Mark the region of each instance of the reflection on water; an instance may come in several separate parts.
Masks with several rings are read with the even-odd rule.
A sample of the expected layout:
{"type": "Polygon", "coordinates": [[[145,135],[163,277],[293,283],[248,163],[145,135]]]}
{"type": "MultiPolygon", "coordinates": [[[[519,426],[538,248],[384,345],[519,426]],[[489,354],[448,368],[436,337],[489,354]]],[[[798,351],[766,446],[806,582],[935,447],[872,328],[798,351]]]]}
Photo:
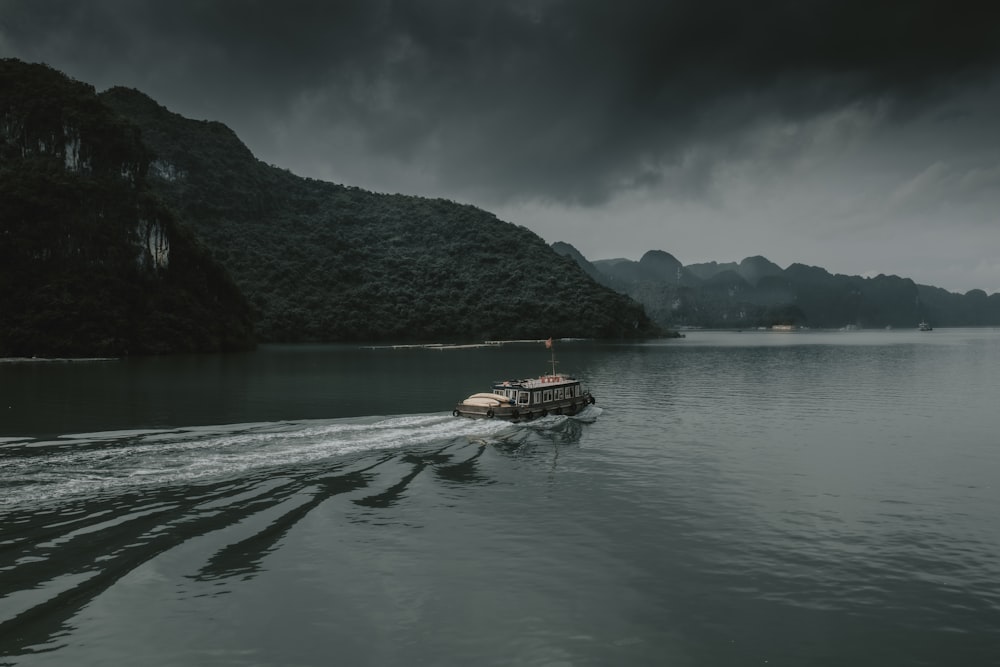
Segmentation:
{"type": "Polygon", "coordinates": [[[243,517],[232,517],[234,521],[240,521],[248,516],[280,506],[292,499],[300,501],[297,505],[272,519],[264,529],[238,542],[227,545],[215,553],[194,577],[201,582],[240,576],[251,576],[260,570],[264,558],[274,550],[285,535],[319,505],[334,496],[366,488],[373,480],[373,476],[368,472],[382,461],[367,468],[311,479],[299,480],[294,484],[287,484],[280,489],[273,489],[265,498],[261,498],[255,507],[251,504],[241,506],[246,513],[243,517]],[[307,499],[301,502],[303,496],[307,499]]]}
{"type": "Polygon", "coordinates": [[[575,416],[552,416],[522,424],[520,428],[496,435],[492,441],[498,450],[512,455],[527,456],[542,448],[547,453],[553,445],[567,445],[579,442],[586,424],[592,422],[602,412],[601,407],[589,406],[575,416]]]}

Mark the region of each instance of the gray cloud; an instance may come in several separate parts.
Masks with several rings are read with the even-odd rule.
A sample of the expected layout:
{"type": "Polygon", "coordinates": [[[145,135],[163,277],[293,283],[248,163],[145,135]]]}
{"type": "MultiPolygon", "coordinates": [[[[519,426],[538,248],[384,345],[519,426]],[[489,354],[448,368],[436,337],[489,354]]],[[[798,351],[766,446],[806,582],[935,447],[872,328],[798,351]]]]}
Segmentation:
{"type": "Polygon", "coordinates": [[[130,82],[171,104],[235,124],[249,117],[250,140],[287,113],[291,102],[305,95],[319,101],[307,121],[334,120],[357,135],[370,155],[402,160],[433,158],[442,178],[460,189],[493,191],[495,198],[537,196],[596,204],[623,187],[653,183],[676,173],[689,151],[722,150],[732,136],[763,118],[804,119],[825,111],[867,101],[888,104],[895,115],[916,114],[949,85],[973,84],[993,71],[1000,58],[1000,24],[953,3],[927,2],[610,2],[591,0],[499,2],[358,0],[354,2],[230,2],[103,0],[37,3],[5,1],[4,41],[27,54],[49,59],[102,86],[130,82]]]}
{"type": "MultiPolygon", "coordinates": [[[[121,84],[139,88],[173,110],[197,118],[222,120],[262,158],[300,173],[383,191],[404,191],[471,201],[513,213],[539,210],[537,204],[569,207],[585,226],[587,213],[621,206],[632,195],[669,202],[694,217],[729,216],[735,202],[774,212],[773,226],[759,214],[742,215],[763,237],[792,225],[822,227],[824,231],[864,219],[851,206],[874,206],[884,224],[922,217],[929,200],[972,197],[963,203],[970,220],[997,222],[984,204],[992,203],[1000,147],[996,116],[981,111],[1000,109],[1000,22],[986,3],[893,0],[806,0],[802,2],[545,0],[156,1],[151,0],[0,0],[0,54],[43,61],[99,88],[121,84]],[[812,219],[791,219],[810,210],[787,185],[813,189],[843,214],[812,210],[812,219]],[[878,184],[892,201],[874,206],[878,184]],[[705,210],[692,215],[692,202],[702,202],[705,210]]],[[[634,251],[671,244],[662,231],[673,222],[634,220],[634,251]]]]}

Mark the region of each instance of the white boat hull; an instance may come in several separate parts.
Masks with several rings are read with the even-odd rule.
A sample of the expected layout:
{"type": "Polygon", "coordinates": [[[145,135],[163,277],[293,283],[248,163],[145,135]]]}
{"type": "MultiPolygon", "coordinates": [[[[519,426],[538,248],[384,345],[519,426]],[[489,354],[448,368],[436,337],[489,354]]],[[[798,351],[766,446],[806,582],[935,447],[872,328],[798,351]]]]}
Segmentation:
{"type": "Polygon", "coordinates": [[[487,399],[471,397],[457,404],[453,411],[453,415],[472,418],[499,419],[514,421],[527,421],[552,415],[572,415],[595,403],[594,397],[588,392],[581,396],[568,399],[555,400],[540,404],[524,406],[513,405],[508,401],[504,403],[487,399]]]}

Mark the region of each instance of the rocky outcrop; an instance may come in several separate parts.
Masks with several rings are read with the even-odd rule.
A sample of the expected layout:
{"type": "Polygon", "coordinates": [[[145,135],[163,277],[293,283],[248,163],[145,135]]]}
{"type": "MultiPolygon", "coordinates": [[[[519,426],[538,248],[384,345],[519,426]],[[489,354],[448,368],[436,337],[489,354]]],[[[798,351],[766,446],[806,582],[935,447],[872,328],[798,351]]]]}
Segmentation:
{"type": "Polygon", "coordinates": [[[179,226],[174,215],[148,188],[147,177],[151,154],[141,140],[139,130],[103,105],[91,86],[71,80],[53,69],[6,58],[0,62],[0,195],[5,207],[0,229],[0,356],[107,356],[144,353],[245,348],[254,345],[249,306],[220,267],[179,226]]]}

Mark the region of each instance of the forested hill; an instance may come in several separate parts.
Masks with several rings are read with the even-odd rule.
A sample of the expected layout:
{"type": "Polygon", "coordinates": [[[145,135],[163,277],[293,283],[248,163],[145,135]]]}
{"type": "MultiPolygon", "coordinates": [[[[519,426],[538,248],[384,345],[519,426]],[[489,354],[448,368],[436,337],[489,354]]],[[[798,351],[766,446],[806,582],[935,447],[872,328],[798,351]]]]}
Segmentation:
{"type": "Polygon", "coordinates": [[[441,340],[559,337],[626,337],[654,335],[659,331],[636,302],[590,279],[573,260],[558,255],[534,232],[502,221],[486,211],[444,200],[384,194],[298,177],[257,160],[232,131],[220,123],[190,120],[169,111],[137,90],[114,87],[100,96],[109,107],[141,128],[143,140],[156,155],[150,166],[150,182],[231,275],[258,313],[257,334],[262,341],[441,340]]]}
{"type": "Polygon", "coordinates": [[[146,178],[150,154],[140,139],[140,131],[102,104],[91,86],[71,80],[49,67],[4,58],[0,63],[0,356],[101,356],[182,351],[210,351],[247,348],[253,345],[251,309],[221,267],[215,264],[148,187],[146,178]]]}

